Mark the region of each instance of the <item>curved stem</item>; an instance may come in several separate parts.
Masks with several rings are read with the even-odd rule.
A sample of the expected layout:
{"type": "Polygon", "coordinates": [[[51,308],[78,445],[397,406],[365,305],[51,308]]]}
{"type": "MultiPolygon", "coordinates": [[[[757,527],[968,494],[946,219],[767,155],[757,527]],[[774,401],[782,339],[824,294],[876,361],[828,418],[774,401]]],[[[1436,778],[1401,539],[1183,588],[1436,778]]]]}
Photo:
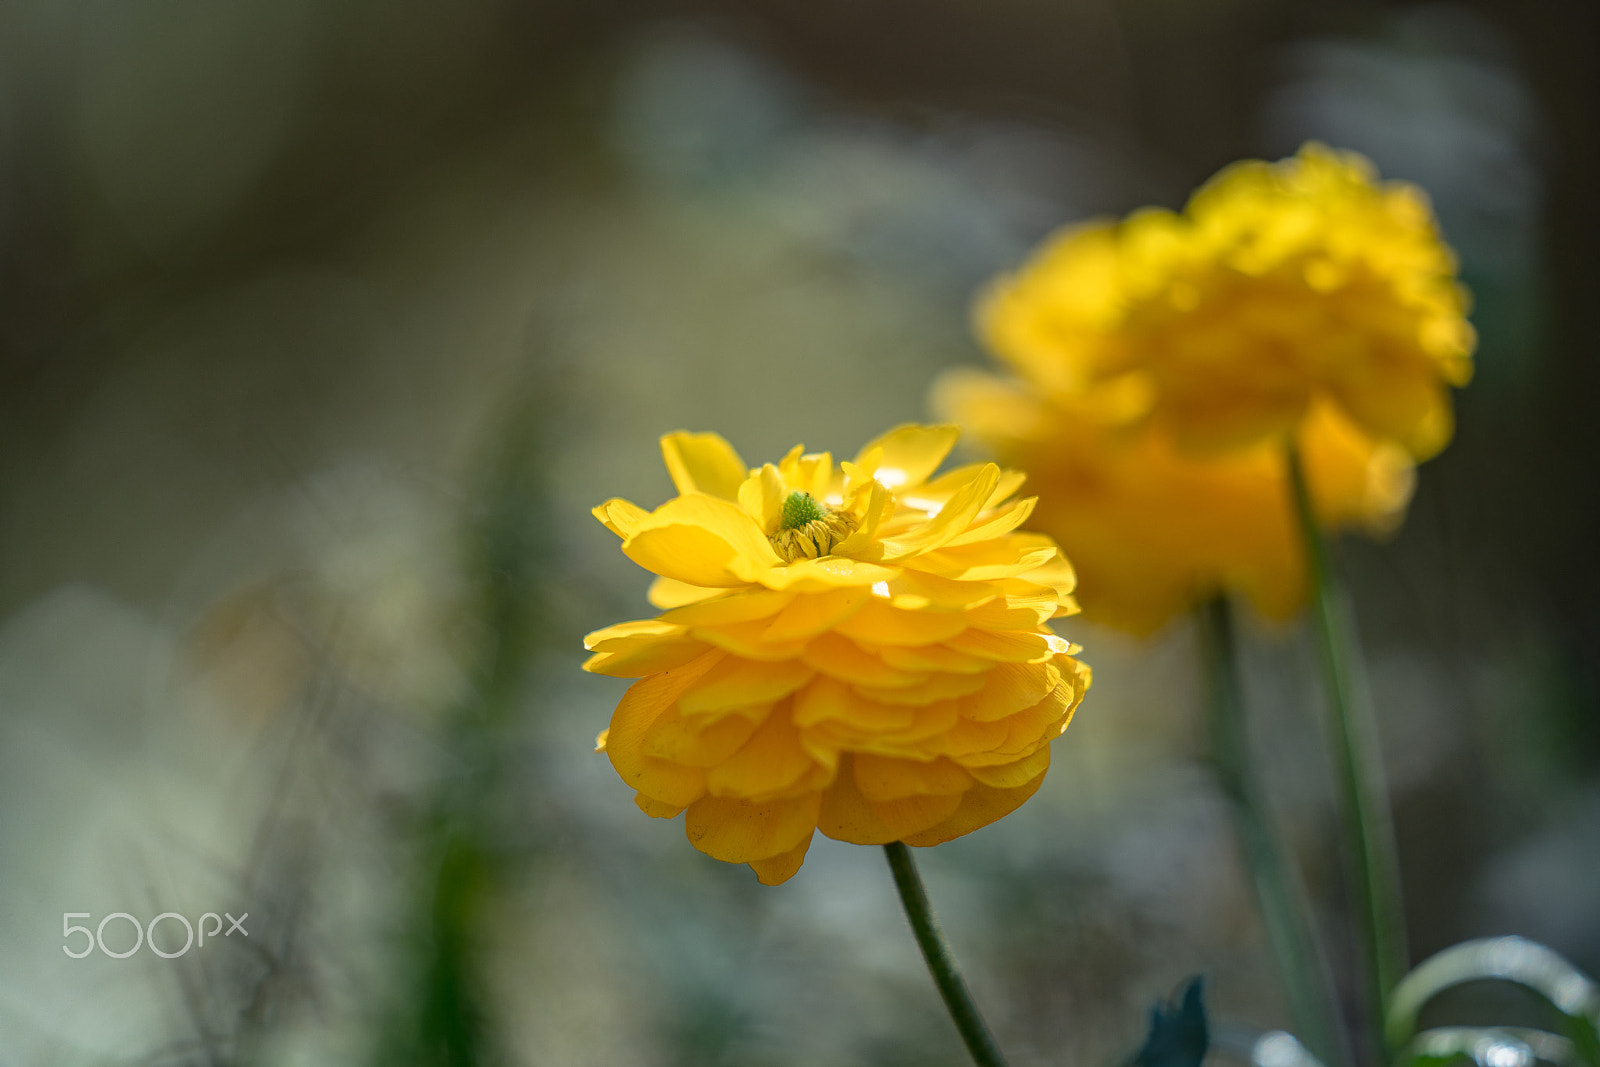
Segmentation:
{"type": "Polygon", "coordinates": [[[1376,1052],[1385,1050],[1382,1030],[1390,993],[1404,972],[1407,959],[1394,832],[1372,708],[1357,697],[1351,674],[1355,661],[1350,628],[1331,575],[1326,546],[1315,520],[1305,473],[1296,446],[1289,444],[1286,457],[1296,515],[1303,540],[1313,601],[1312,608],[1324,682],[1333,719],[1331,731],[1338,772],[1343,828],[1353,869],[1352,895],[1365,945],[1367,1009],[1376,1052]]]}
{"type": "Polygon", "coordinates": [[[883,846],[910,925],[940,994],[975,1063],[982,1067],[1005,1067],[1005,1063],[972,998],[934,916],[924,888],[908,848],[903,842],[893,842],[883,846]]]}
{"type": "Polygon", "coordinates": [[[1349,1050],[1343,1044],[1331,982],[1314,933],[1305,894],[1293,864],[1271,822],[1259,780],[1254,772],[1246,726],[1231,612],[1225,599],[1217,596],[1196,611],[1196,628],[1204,682],[1212,761],[1217,780],[1229,800],[1235,828],[1298,1035],[1318,1058],[1329,1065],[1349,1062],[1349,1050]]]}

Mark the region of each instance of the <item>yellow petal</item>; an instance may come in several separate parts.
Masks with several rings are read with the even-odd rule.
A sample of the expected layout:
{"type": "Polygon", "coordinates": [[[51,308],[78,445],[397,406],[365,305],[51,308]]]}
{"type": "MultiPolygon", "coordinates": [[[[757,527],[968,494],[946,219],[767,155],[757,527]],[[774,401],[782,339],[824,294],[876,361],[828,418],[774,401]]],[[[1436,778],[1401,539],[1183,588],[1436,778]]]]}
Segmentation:
{"type": "Polygon", "coordinates": [[[624,545],[624,553],[639,565],[660,575],[703,587],[731,587],[746,584],[746,580],[734,568],[738,555],[737,550],[723,538],[701,526],[685,524],[664,526],[642,531],[624,545]]]}
{"type": "Polygon", "coordinates": [[[778,530],[781,524],[782,505],[785,495],[785,486],[777,467],[768,463],[742,483],[738,492],[738,500],[741,506],[756,519],[763,533],[770,535],[778,530]]]}
{"type": "Polygon", "coordinates": [[[856,464],[865,466],[864,461],[874,449],[882,449],[873,475],[875,480],[892,490],[922,484],[939,467],[961,434],[959,428],[952,425],[927,426],[907,424],[895,428],[863,447],[856,458],[856,464]]]}
{"type": "Polygon", "coordinates": [[[796,658],[804,649],[807,641],[803,638],[780,642],[768,641],[766,635],[769,625],[766,620],[759,619],[750,622],[725,624],[713,627],[695,627],[692,632],[694,637],[747,659],[773,662],[796,658]]]}
{"type": "Polygon", "coordinates": [[[848,586],[819,593],[802,593],[770,622],[768,629],[762,635],[764,640],[778,642],[813,637],[848,617],[866,603],[870,595],[870,586],[848,586]]]}
{"type": "Polygon", "coordinates": [[[1000,789],[1009,789],[1025,786],[1036,779],[1041,779],[1050,764],[1051,748],[1044,744],[1031,755],[1016,762],[993,766],[976,766],[967,768],[973,778],[984,785],[1000,789]]]}
{"type": "Polygon", "coordinates": [[[884,540],[884,561],[891,562],[939,548],[967,529],[984,505],[999,480],[999,468],[993,464],[985,464],[967,485],[961,489],[929,520],[903,534],[884,540]]]}
{"type": "Polygon", "coordinates": [[[765,720],[741,748],[706,773],[707,790],[712,796],[763,799],[783,793],[801,779],[816,764],[803,745],[787,705],[779,705],[765,720]]]}
{"type": "Polygon", "coordinates": [[[719,860],[742,863],[770,859],[789,853],[810,836],[817,824],[821,795],[813,793],[803,797],[759,803],[734,798],[704,797],[688,806],[685,823],[686,835],[695,848],[719,860]]]}
{"type": "Polygon", "coordinates": [[[917,570],[905,570],[894,580],[889,582],[890,602],[894,607],[915,611],[929,608],[942,611],[954,611],[970,609],[996,598],[1000,593],[997,588],[985,582],[958,581],[917,570]]]}
{"type": "MultiPolygon", "coordinates": [[[[929,505],[943,506],[954,494],[967,484],[981,471],[983,464],[972,464],[948,471],[935,480],[915,489],[908,494],[923,510],[934,510],[929,505]]],[[[1026,481],[1026,473],[1014,470],[1002,470],[992,492],[983,505],[984,509],[996,507],[1015,493],[1026,481]]]]}
{"type": "MultiPolygon", "coordinates": [[[[831,721],[802,729],[802,744],[818,763],[836,767],[842,755],[859,748],[860,732],[842,723],[831,721]]],[[[830,782],[824,782],[821,787],[826,787],[830,782]]]]}
{"type": "Polygon", "coordinates": [[[814,834],[809,832],[801,843],[790,850],[770,858],[750,861],[749,865],[756,874],[761,884],[771,886],[779,885],[791,878],[799,869],[808,850],[814,834]]]}
{"type": "Polygon", "coordinates": [[[994,661],[961,653],[940,644],[908,647],[883,646],[877,649],[877,654],[890,666],[903,670],[917,672],[950,672],[962,674],[980,674],[994,669],[994,661]]]}
{"type": "Polygon", "coordinates": [[[979,628],[997,630],[1026,630],[1035,629],[1056,616],[1061,607],[1061,596],[1054,588],[1033,586],[1018,579],[1007,579],[1006,583],[1037,590],[1029,593],[1017,595],[1006,594],[967,612],[969,624],[979,628]]]}
{"type": "Polygon", "coordinates": [[[1397,526],[1415,487],[1416,471],[1411,455],[1397,444],[1375,441],[1331,403],[1317,404],[1300,429],[1298,442],[1318,521],[1327,526],[1358,525],[1375,534],[1387,533],[1397,526]]]}
{"type": "Polygon", "coordinates": [[[736,503],[703,494],[694,494],[674,498],[655,510],[640,526],[640,535],[656,527],[684,524],[706,528],[733,546],[742,557],[765,566],[780,563],[780,559],[754,518],[736,503]]]}
{"type": "Polygon", "coordinates": [[[725,439],[714,433],[694,434],[680,431],[664,436],[661,440],[662,453],[669,472],[680,493],[704,493],[730,501],[736,500],[741,483],[745,481],[748,472],[743,461],[725,439]]]}
{"type": "Polygon", "coordinates": [[[672,705],[688,687],[718,664],[726,654],[711,652],[682,669],[644,678],[629,688],[614,713],[605,740],[605,751],[622,779],[640,792],[664,805],[686,805],[703,795],[705,788],[703,771],[650,757],[643,749],[644,738],[649,729],[672,705]]]}
{"type": "Polygon", "coordinates": [[[879,483],[873,482],[867,493],[866,504],[859,511],[861,523],[857,530],[834,547],[835,555],[862,559],[874,560],[881,556],[882,546],[876,541],[879,529],[892,512],[894,501],[893,495],[879,483]]]}
{"type": "Polygon", "coordinates": [[[1012,534],[973,544],[946,547],[899,560],[901,565],[923,572],[967,583],[975,583],[1028,575],[1052,561],[1059,553],[1053,542],[1043,535],[1012,534]]]}
{"type": "Polygon", "coordinates": [[[959,807],[964,793],[947,794],[923,794],[890,801],[868,801],[881,824],[901,840],[927,830],[949,818],[959,807]]]}
{"type": "Polygon", "coordinates": [[[996,507],[1011,497],[1026,483],[1027,477],[1026,473],[1018,470],[1002,470],[994,490],[984,505],[985,509],[996,507]]]}
{"type": "Polygon", "coordinates": [[[622,546],[626,556],[652,572],[695,585],[707,587],[729,587],[752,582],[761,572],[782,562],[750,516],[735,503],[700,494],[675,497],[651,514],[622,546]]]}
{"type": "Polygon", "coordinates": [[[901,575],[900,568],[882,566],[874,563],[832,555],[815,559],[803,559],[783,567],[776,567],[760,574],[757,580],[770,589],[789,589],[800,592],[823,592],[830,589],[849,586],[870,587],[879,582],[890,582],[901,575]]]}
{"type": "Polygon", "coordinates": [[[680,710],[688,715],[738,711],[770,704],[793,692],[814,676],[813,670],[798,661],[768,663],[745,660],[718,652],[724,658],[713,668],[694,680],[692,687],[686,687],[678,701],[680,710]]]}
{"type": "Polygon", "coordinates": [[[1055,557],[1025,575],[1026,580],[1037,585],[1049,586],[1064,596],[1073,592],[1077,581],[1075,571],[1070,561],[1058,553],[1055,557]]]}
{"type": "Polygon", "coordinates": [[[684,810],[685,805],[669,805],[640,793],[636,793],[635,800],[636,805],[645,813],[655,818],[673,818],[684,810]]]}
{"type": "Polygon", "coordinates": [[[1005,744],[1011,733],[1010,724],[1006,721],[978,721],[962,718],[937,741],[939,749],[967,767],[983,761],[986,756],[991,763],[1004,763],[1021,755],[1007,752],[997,754],[996,750],[1005,744]]]}
{"type": "Polygon", "coordinates": [[[1052,663],[1062,674],[1062,683],[1068,688],[1070,701],[1075,705],[1080,701],[1092,684],[1092,671],[1088,664],[1069,657],[1059,657],[1052,663]]]}
{"type": "Polygon", "coordinates": [[[1054,634],[1011,631],[996,631],[968,629],[945,642],[953,649],[997,661],[1020,663],[1040,663],[1068,650],[1068,643],[1054,634]]]}
{"type": "Polygon", "coordinates": [[[778,465],[783,480],[789,491],[804,491],[821,501],[832,490],[834,474],[831,453],[803,454],[802,446],[796,446],[778,465]]]}
{"type": "Polygon", "coordinates": [[[817,828],[830,838],[865,845],[885,844],[925,830],[946,821],[959,807],[962,795],[921,795],[888,802],[872,802],[863,797],[856,784],[852,764],[855,757],[847,755],[841,759],[839,775],[823,795],[817,828]]]}
{"type": "Polygon", "coordinates": [[[1060,735],[1067,727],[1082,695],[1066,683],[1054,688],[1043,701],[1001,722],[1008,726],[1008,737],[991,753],[970,758],[965,761],[969,766],[993,765],[1008,762],[1003,756],[1019,757],[1034,752],[1036,748],[1060,735]]]}
{"type": "Polygon", "coordinates": [[[599,652],[587,659],[582,666],[585,671],[615,677],[642,677],[667,671],[684,666],[709,650],[709,645],[696,639],[672,638],[634,646],[619,652],[599,652]]]}
{"type": "Polygon", "coordinates": [[[960,796],[959,806],[951,816],[930,828],[903,838],[906,843],[915,846],[931,846],[962,836],[1002,818],[1018,807],[1036,792],[1044,777],[1041,773],[1037,778],[1019,787],[1001,790],[978,783],[960,796]]]}
{"type": "Polygon", "coordinates": [[[829,838],[864,845],[885,844],[899,839],[899,834],[885,825],[872,806],[860,793],[854,779],[852,755],[846,754],[840,758],[839,771],[830,787],[823,793],[816,828],[829,838]]]}
{"type": "Polygon", "coordinates": [[[985,685],[982,690],[962,698],[957,702],[962,715],[976,722],[987,722],[1005,718],[1037,704],[1048,696],[1062,680],[1059,671],[1049,663],[1000,663],[985,676],[985,685]]]}
{"type": "MultiPolygon", "coordinates": [[[[904,729],[878,738],[877,742],[885,746],[917,746],[919,750],[936,751],[936,746],[923,746],[922,742],[927,742],[953,728],[960,718],[956,700],[947,700],[910,708],[914,718],[913,723],[904,729]]],[[[875,745],[871,750],[878,750],[875,745]]]]}
{"type": "Polygon", "coordinates": [[[612,532],[625,539],[631,536],[641,521],[649,514],[646,510],[620,498],[614,498],[594,508],[591,513],[612,532]]]}
{"type": "Polygon", "coordinates": [[[892,801],[926,794],[943,795],[959,793],[972,786],[973,776],[949,759],[940,757],[930,761],[891,758],[859,752],[853,759],[857,786],[863,797],[873,802],[892,801]]]}
{"type": "Polygon", "coordinates": [[[836,631],[859,642],[877,645],[915,646],[945,641],[967,628],[967,619],[961,612],[907,611],[895,608],[881,598],[874,597],[849,618],[842,621],[835,627],[836,631]]]}
{"type": "Polygon", "coordinates": [[[584,648],[591,651],[610,652],[623,651],[644,644],[652,643],[654,639],[665,637],[680,636],[685,633],[683,627],[658,619],[623,622],[594,631],[584,637],[584,648]]]}
{"type": "Polygon", "coordinates": [[[935,673],[915,685],[887,688],[858,685],[854,687],[860,694],[868,699],[882,702],[915,706],[957,698],[981,689],[984,684],[983,676],[975,674],[935,673]]]}
{"type": "Polygon", "coordinates": [[[1058,686],[1039,703],[1005,719],[991,722],[979,722],[963,719],[937,742],[945,752],[970,770],[980,767],[1009,764],[1032,754],[1065,731],[1082,693],[1063,683],[1058,686]]]}
{"type": "Polygon", "coordinates": [[[898,670],[889,666],[879,658],[870,654],[854,643],[833,633],[825,633],[807,645],[801,656],[803,662],[818,672],[845,682],[878,688],[911,686],[926,680],[926,675],[898,670]]]}
{"type": "Polygon", "coordinates": [[[1037,497],[1028,497],[1014,502],[974,522],[963,532],[950,539],[946,544],[953,546],[988,540],[1011,532],[1027,520],[1036,506],[1037,497]]]}
{"type": "Polygon", "coordinates": [[[743,715],[732,715],[709,721],[701,718],[688,719],[675,712],[668,712],[656,720],[646,733],[642,747],[643,752],[653,757],[690,766],[708,768],[724,762],[744,745],[759,726],[761,720],[743,715]]]}
{"type": "Polygon", "coordinates": [[[730,593],[719,590],[716,599],[704,600],[669,611],[661,617],[661,621],[684,626],[714,626],[768,618],[778,613],[793,599],[794,594],[758,588],[740,590],[730,593]]]}
{"type": "Polygon", "coordinates": [[[652,606],[664,610],[673,609],[712,598],[726,595],[726,590],[721,588],[709,588],[693,585],[670,578],[659,576],[653,580],[646,596],[652,606]]]}
{"type": "Polygon", "coordinates": [[[845,461],[840,464],[844,477],[843,495],[849,496],[868,488],[875,482],[874,475],[881,463],[882,457],[882,449],[870,447],[861,452],[855,462],[845,461]]]}
{"type": "MultiPolygon", "coordinates": [[[[1060,596],[1056,612],[1052,615],[1052,619],[1069,617],[1081,613],[1081,608],[1077,600],[1071,596],[1060,596]]],[[[1075,647],[1074,653],[1079,649],[1075,647]]]]}
{"type": "Polygon", "coordinates": [[[841,682],[826,677],[817,679],[796,695],[793,714],[796,725],[803,728],[830,721],[846,724],[858,731],[877,733],[906,729],[916,721],[914,708],[901,705],[892,705],[866,699],[841,682]]]}

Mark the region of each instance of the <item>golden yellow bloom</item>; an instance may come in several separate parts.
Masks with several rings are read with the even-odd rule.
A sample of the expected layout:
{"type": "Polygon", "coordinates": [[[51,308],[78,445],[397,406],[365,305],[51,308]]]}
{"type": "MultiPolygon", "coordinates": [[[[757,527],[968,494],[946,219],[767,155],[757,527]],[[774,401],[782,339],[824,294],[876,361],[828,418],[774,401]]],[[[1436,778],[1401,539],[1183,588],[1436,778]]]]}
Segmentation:
{"type": "MultiPolygon", "coordinates": [[[[1024,468],[1043,491],[1032,525],[1051,534],[1070,554],[1082,582],[1078,593],[1086,618],[1140,634],[1148,633],[1205,598],[1227,589],[1241,593],[1272,618],[1286,618],[1302,605],[1308,592],[1303,552],[1295,526],[1283,449],[1267,441],[1212,458],[1197,458],[1179,449],[1158,428],[1106,426],[1090,410],[1049,401],[1029,389],[972,371],[946,376],[936,389],[935,407],[953,416],[1005,462],[1024,468]]],[[[1332,405],[1317,403],[1296,431],[1318,521],[1327,526],[1355,526],[1379,534],[1399,523],[1413,486],[1413,464],[1403,448],[1369,439],[1332,405]]]]}
{"type": "Polygon", "coordinates": [[[1023,479],[992,464],[966,466],[933,478],[959,433],[954,427],[901,426],[866,446],[852,463],[794,448],[780,463],[750,469],[718,435],[674,433],[661,440],[666,464],[681,495],[651,512],[616,498],[595,509],[596,517],[623,540],[623,553],[658,576],[649,595],[662,616],[600,629],[586,638],[588,671],[635,679],[598,742],[647,814],[668,819],[687,809],[686,832],[695,847],[720,860],[749,863],[765,884],[781,884],[798,870],[815,831],[852,843],[933,845],[967,833],[1012,812],[1039,787],[1050,761],[1049,742],[1064,730],[1089,683],[1089,672],[1046,621],[1075,612],[1073,571],[1047,536],[1014,532],[1031,514],[1034,499],[1012,499],[1023,479]]]}
{"type": "Polygon", "coordinates": [[[1407,183],[1378,183],[1367,160],[1312,144],[1282,163],[1244,162],[1228,167],[1195,193],[1183,214],[1147,209],[1118,224],[1095,223],[1058,234],[1018,275],[1000,280],[980,308],[980,331],[993,350],[1046,395],[1081,397],[1126,422],[1160,422],[1184,451],[1203,452],[1248,445],[1292,431],[1318,402],[1333,405],[1371,437],[1398,442],[1421,460],[1439,452],[1453,432],[1449,388],[1469,380],[1474,339],[1452,253],[1440,238],[1424,193],[1407,183]]]}
{"type": "Polygon", "coordinates": [[[1452,431],[1449,388],[1470,378],[1473,338],[1451,252],[1440,240],[1423,193],[1404,183],[1377,184],[1365,159],[1312,144],[1282,163],[1244,162],[1226,169],[1196,193],[1183,213],[1144,210],[1119,223],[1094,223],[1056,235],[1018,274],[1000,279],[979,303],[981,338],[1016,374],[1011,382],[968,371],[947,376],[936,389],[935,406],[967,427],[1005,462],[1027,470],[1044,495],[1034,523],[1055,537],[1078,566],[1086,617],[1142,633],[1222,589],[1242,592],[1269,616],[1288,616],[1305,600],[1306,576],[1289,494],[1283,444],[1291,437],[1300,448],[1320,523],[1383,532],[1398,524],[1413,487],[1415,462],[1442,449],[1452,431]]]}

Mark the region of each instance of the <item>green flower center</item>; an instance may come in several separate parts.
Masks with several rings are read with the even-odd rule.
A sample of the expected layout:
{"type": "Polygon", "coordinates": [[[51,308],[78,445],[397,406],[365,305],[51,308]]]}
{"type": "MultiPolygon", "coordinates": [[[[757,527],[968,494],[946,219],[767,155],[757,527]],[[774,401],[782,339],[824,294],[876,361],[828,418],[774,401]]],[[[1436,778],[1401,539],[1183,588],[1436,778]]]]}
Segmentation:
{"type": "Polygon", "coordinates": [[[823,519],[828,515],[827,510],[808,493],[801,491],[793,491],[783,502],[781,514],[781,528],[787,530],[801,529],[811,522],[823,519]]]}
{"type": "Polygon", "coordinates": [[[782,559],[789,563],[806,558],[816,559],[831,554],[836,546],[850,536],[859,526],[859,519],[849,510],[830,511],[806,492],[794,491],[784,500],[781,511],[780,528],[767,538],[782,559]]]}

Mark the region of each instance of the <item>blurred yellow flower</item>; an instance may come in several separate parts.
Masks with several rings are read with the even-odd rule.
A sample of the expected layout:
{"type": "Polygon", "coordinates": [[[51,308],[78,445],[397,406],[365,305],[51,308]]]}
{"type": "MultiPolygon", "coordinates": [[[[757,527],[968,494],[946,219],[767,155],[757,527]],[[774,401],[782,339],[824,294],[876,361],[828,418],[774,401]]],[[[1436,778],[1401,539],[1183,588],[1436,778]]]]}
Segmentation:
{"type": "Polygon", "coordinates": [[[646,813],[666,819],[686,810],[686,833],[695,847],[720,860],[749,863],[765,884],[781,884],[798,870],[815,831],[852,843],[934,845],[987,825],[1015,809],[1038,789],[1050,761],[1049,742],[1064,730],[1089,683],[1089,671],[1046,621],[1075,612],[1073,571],[1048,536],[1013,532],[1032,512],[1034,499],[1012,499],[1023,477],[986,463],[932,477],[959,435],[954,427],[907,426],[892,430],[836,469],[830,454],[804,454],[798,445],[779,463],[752,469],[716,434],[674,433],[662,439],[663,455],[680,495],[651,512],[616,498],[595,509],[596,517],[623,540],[623,553],[658,576],[649,593],[660,617],[608,627],[586,637],[590,672],[641,679],[627,691],[599,743],[646,813]]]}
{"type": "Polygon", "coordinates": [[[1185,452],[1207,452],[1253,444],[1294,429],[1318,401],[1331,404],[1373,438],[1398,442],[1420,460],[1440,451],[1453,433],[1449,389],[1470,379],[1474,332],[1465,317],[1467,296],[1455,278],[1455,258],[1438,234],[1425,194],[1407,183],[1377,183],[1371,165],[1362,157],[1312,144],[1277,165],[1251,160],[1228,167],[1197,191],[1182,214],[1146,209],[1119,223],[1095,223],[1066,231],[1051,240],[1020,274],[1000,280],[979,308],[980,332],[995,352],[1045,395],[1070,394],[1093,402],[1121,422],[1159,422],[1185,452]]]}
{"type": "MultiPolygon", "coordinates": [[[[1212,458],[1198,459],[1181,451],[1160,430],[1107,426],[1086,409],[1047,400],[1025,387],[970,371],[948,375],[936,386],[934,406],[956,418],[1005,462],[1024,468],[1043,491],[1031,524],[1049,533],[1070,553],[1082,582],[1078,592],[1087,619],[1145,635],[1207,597],[1225,590],[1238,591],[1269,617],[1288,618],[1307,596],[1307,573],[1293,515],[1283,448],[1267,441],[1212,458]]],[[[1316,404],[1296,432],[1318,520],[1326,526],[1356,526],[1380,534],[1399,523],[1413,486],[1413,463],[1400,446],[1372,441],[1330,404],[1316,404]]]]}
{"type": "Polygon", "coordinates": [[[1441,242],[1422,192],[1406,184],[1376,184],[1369,164],[1358,156],[1311,145],[1282,163],[1245,162],[1229,167],[1196,193],[1183,214],[1152,210],[1064,231],[1017,274],[1000,279],[979,303],[980,337],[1016,374],[1005,381],[970,370],[949,374],[935,388],[934,406],[966,427],[1004,462],[1027,470],[1044,495],[1034,523],[1057,539],[1079,568],[1086,617],[1146,633],[1205,597],[1226,589],[1242,592],[1270,616],[1285,617],[1304,602],[1306,579],[1288,485],[1284,441],[1298,444],[1320,523],[1382,532],[1397,526],[1412,491],[1415,460],[1437,453],[1453,432],[1449,388],[1470,378],[1473,336],[1450,250],[1441,242]]]}

